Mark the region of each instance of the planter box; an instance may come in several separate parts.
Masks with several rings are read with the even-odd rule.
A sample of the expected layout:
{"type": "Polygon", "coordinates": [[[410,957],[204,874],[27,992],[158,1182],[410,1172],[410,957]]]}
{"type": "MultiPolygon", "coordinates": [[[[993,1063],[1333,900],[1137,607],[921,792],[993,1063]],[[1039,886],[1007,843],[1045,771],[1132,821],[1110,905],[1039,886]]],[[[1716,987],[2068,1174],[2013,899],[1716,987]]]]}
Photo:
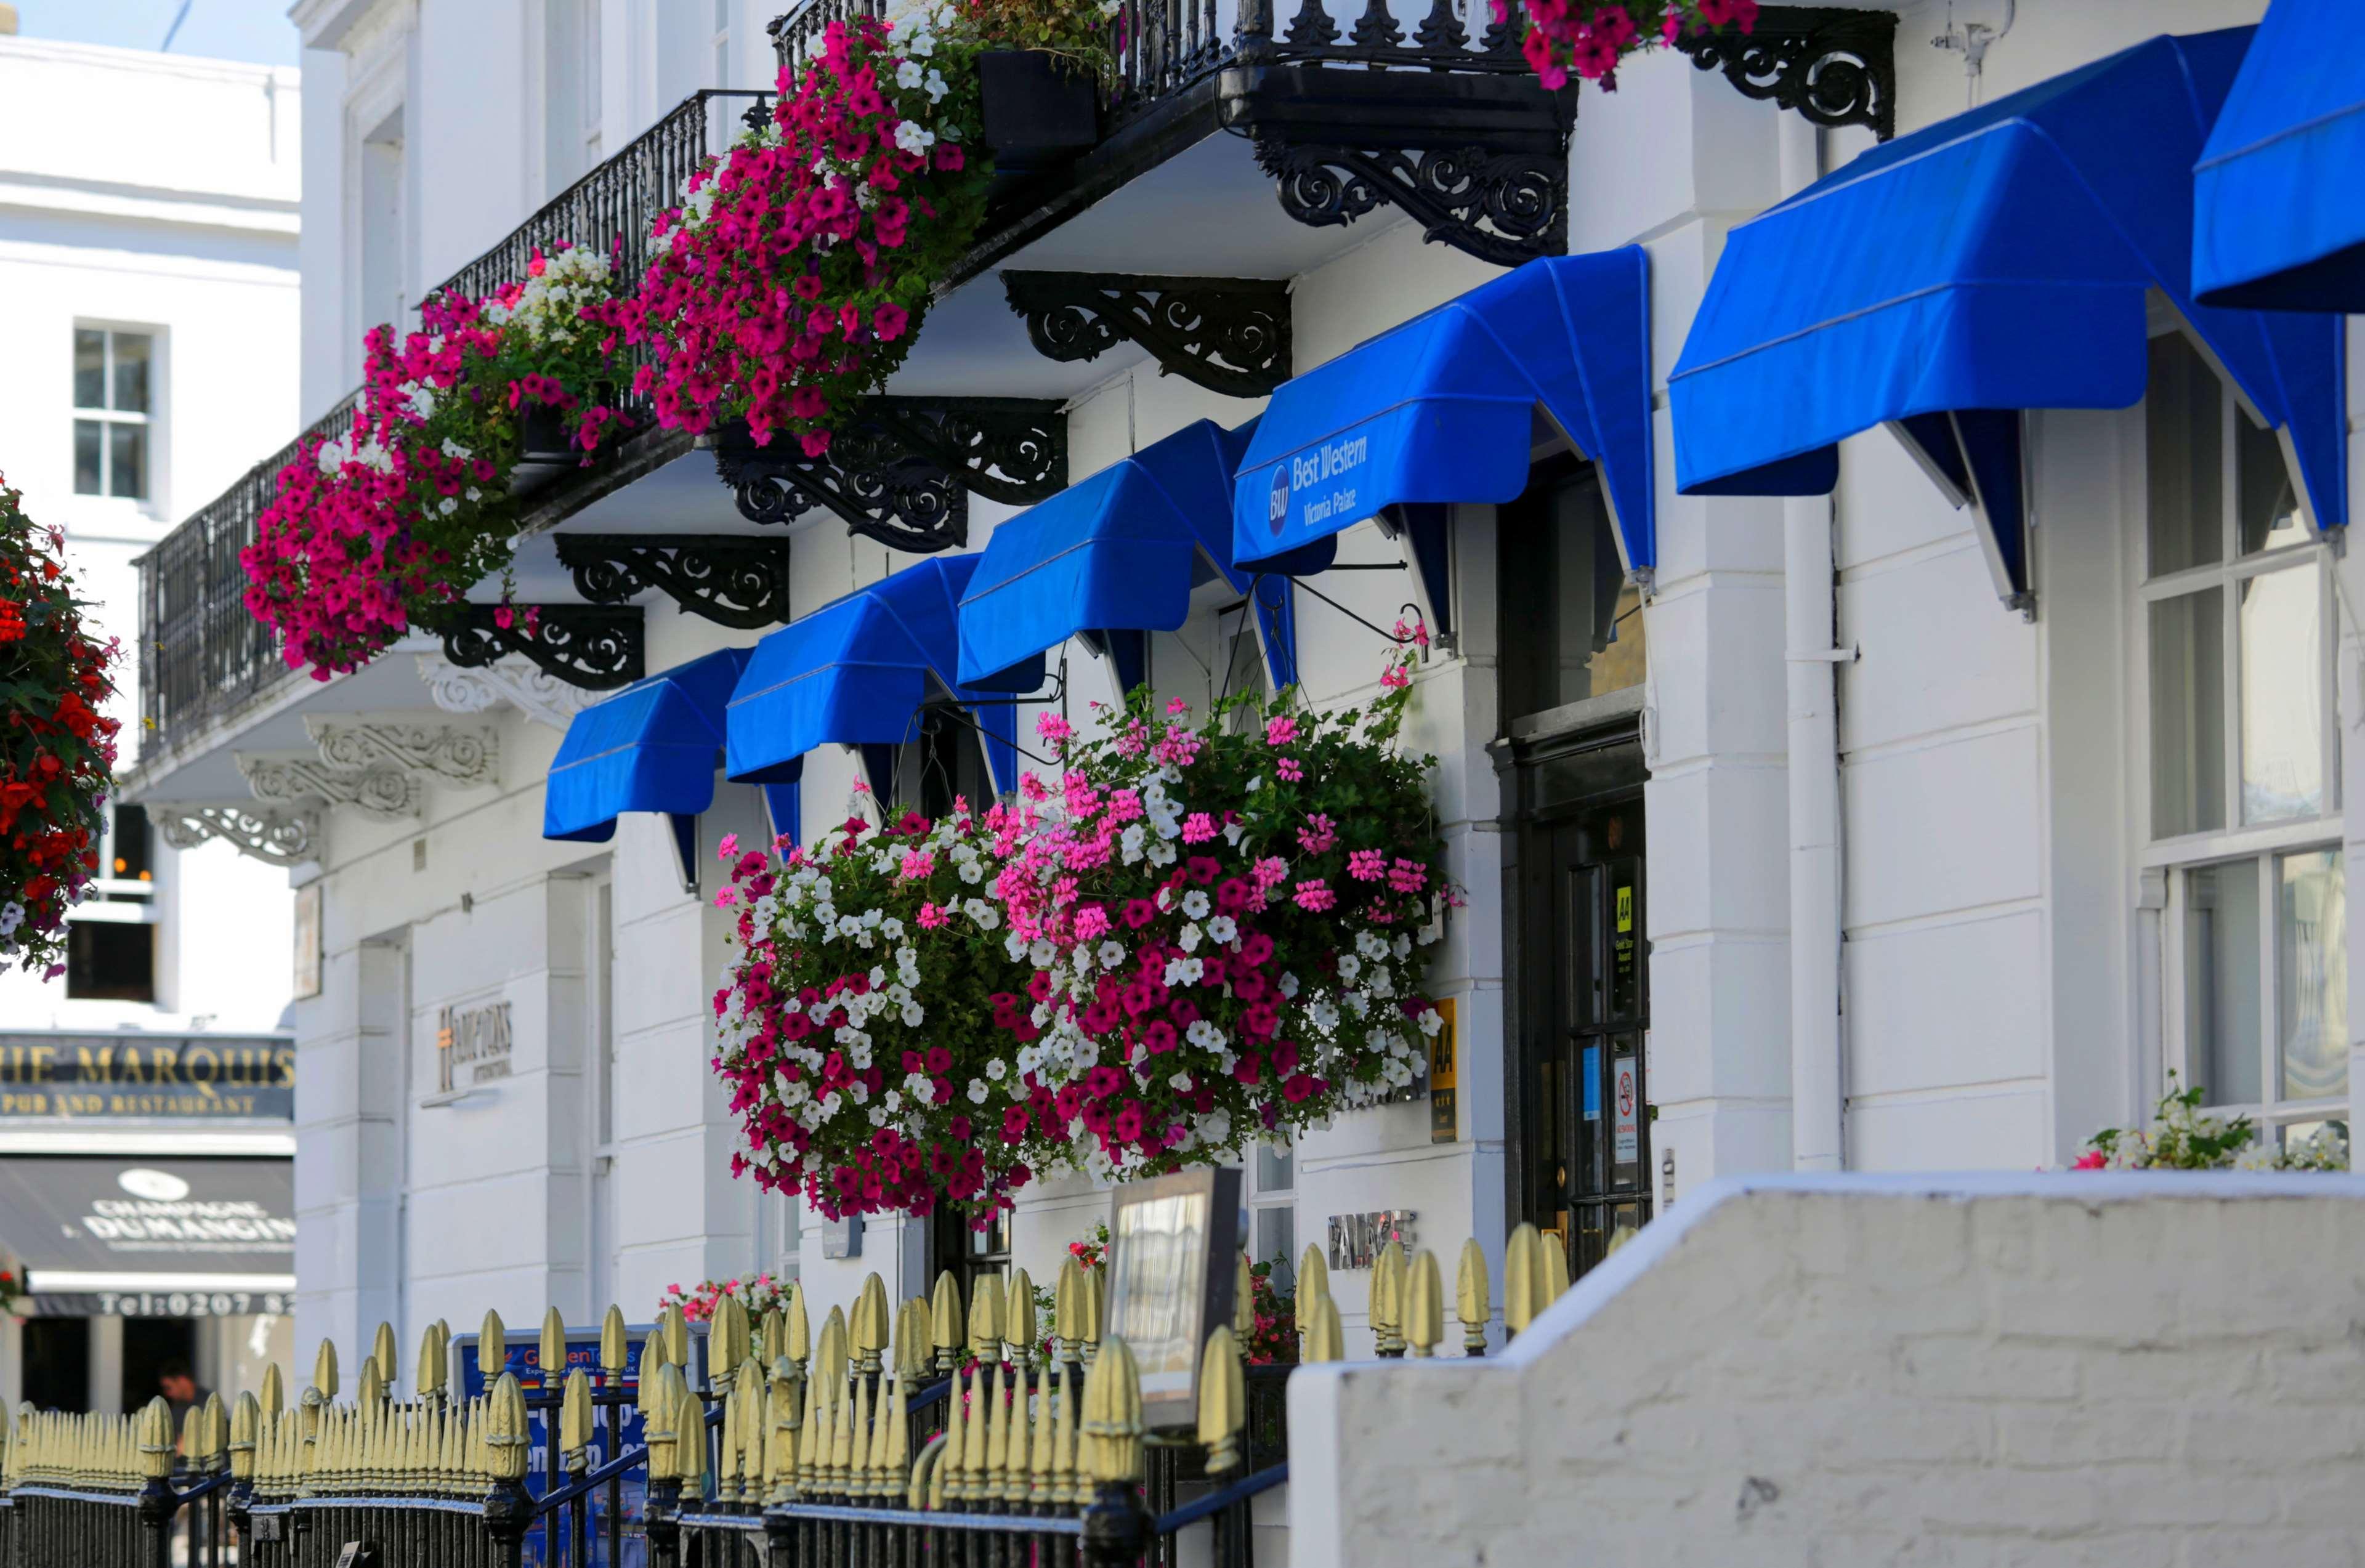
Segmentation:
{"type": "Polygon", "coordinates": [[[1061,162],[1094,145],[1099,138],[1098,86],[1092,76],[1054,55],[1034,50],[992,50],[979,55],[984,140],[999,164],[1020,169],[1061,162]]]}
{"type": "Polygon", "coordinates": [[[538,403],[528,403],[521,411],[521,451],[518,464],[510,475],[510,493],[522,497],[546,486],[562,473],[579,465],[581,454],[568,444],[562,410],[538,403]]]}

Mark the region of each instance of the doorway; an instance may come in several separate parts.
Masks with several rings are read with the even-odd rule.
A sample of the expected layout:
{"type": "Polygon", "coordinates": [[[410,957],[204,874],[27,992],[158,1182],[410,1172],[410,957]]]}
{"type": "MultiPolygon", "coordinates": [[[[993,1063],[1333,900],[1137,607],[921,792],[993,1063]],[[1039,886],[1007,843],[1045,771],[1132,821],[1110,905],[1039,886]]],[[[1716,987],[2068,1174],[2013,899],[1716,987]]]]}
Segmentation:
{"type": "Polygon", "coordinates": [[[1519,1109],[1519,1198],[1523,1217],[1562,1237],[1575,1277],[1602,1260],[1618,1230],[1639,1228],[1650,1216],[1651,1128],[1644,1042],[1649,1025],[1643,768],[1641,742],[1631,724],[1521,750],[1515,766],[1519,809],[1516,922],[1522,1025],[1515,1093],[1519,1109]]]}

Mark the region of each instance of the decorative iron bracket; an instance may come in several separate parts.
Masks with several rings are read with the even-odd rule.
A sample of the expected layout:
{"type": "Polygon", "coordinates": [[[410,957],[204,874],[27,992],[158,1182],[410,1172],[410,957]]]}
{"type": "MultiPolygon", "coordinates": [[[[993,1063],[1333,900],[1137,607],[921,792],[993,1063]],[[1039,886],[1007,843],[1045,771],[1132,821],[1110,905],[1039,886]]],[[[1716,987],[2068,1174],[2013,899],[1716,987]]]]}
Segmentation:
{"type": "Polygon", "coordinates": [[[1025,319],[1030,340],[1038,352],[1057,363],[1090,361],[1124,341],[1145,347],[1164,369],[1227,397],[1269,396],[1292,374],[1290,286],[1286,280],[1155,276],[1110,274],[1005,271],[1002,275],[1011,308],[1025,319]]]}
{"type": "Polygon", "coordinates": [[[1689,56],[1698,70],[1721,69],[1734,87],[1751,98],[1774,101],[1780,108],[1798,111],[1812,123],[1825,127],[1868,126],[1884,142],[1895,134],[1896,76],[1893,41],[1899,18],[1894,11],[1774,6],[1762,7],[1749,34],[1722,28],[1678,38],[1674,47],[1689,56]]]}
{"type": "MultiPolygon", "coordinates": [[[[1566,251],[1569,140],[1576,110],[1574,90],[1543,88],[1513,50],[1507,69],[1390,71],[1318,64],[1244,64],[1225,70],[1218,89],[1221,123],[1250,136],[1260,166],[1276,180],[1280,204],[1292,218],[1313,226],[1346,225],[1384,205],[1398,207],[1421,224],[1426,238],[1505,267],[1566,251]]],[[[1325,46],[1310,37],[1298,51],[1285,41],[1273,46],[1283,58],[1325,46]]],[[[1493,63],[1492,53],[1466,50],[1460,56],[1473,64],[1493,63]]]]}
{"type": "Polygon", "coordinates": [[[389,718],[364,716],[353,722],[315,716],[305,719],[306,732],[317,745],[320,762],[330,768],[353,772],[385,764],[448,787],[464,789],[488,788],[499,783],[499,732],[489,726],[470,727],[408,722],[389,718]]]}
{"type": "Polygon", "coordinates": [[[151,804],[147,808],[165,844],[177,850],[190,850],[216,838],[230,844],[239,853],[270,865],[285,868],[298,866],[315,856],[320,836],[320,819],[318,811],[285,811],[238,804],[151,804]]]}
{"type": "Polygon", "coordinates": [[[628,685],[644,675],[644,622],[639,608],[588,605],[511,606],[510,624],[505,628],[497,620],[501,605],[465,603],[442,610],[433,628],[442,637],[445,657],[461,669],[491,666],[505,655],[520,655],[559,681],[588,690],[606,690],[628,685]]]}
{"type": "Polygon", "coordinates": [[[591,697],[583,689],[560,680],[523,659],[506,659],[483,667],[460,667],[439,653],[416,655],[419,673],[436,709],[451,713],[477,715],[506,702],[530,720],[563,731],[591,697]]]}
{"type": "Polygon", "coordinates": [[[731,535],[655,535],[559,532],[554,536],[558,561],[571,571],[576,589],[593,605],[622,605],[652,587],[663,590],[684,610],[730,627],[753,630],[790,620],[788,542],[731,535]]]}
{"type": "Polygon", "coordinates": [[[821,457],[807,457],[797,439],[782,433],[759,448],[738,422],[712,438],[721,480],[734,489],[740,514],[757,523],[786,522],[821,505],[846,521],[851,531],[906,552],[928,554],[967,543],[967,496],[971,492],[1016,507],[1033,505],[1066,487],[1067,428],[1059,401],[1015,398],[879,397],[871,398],[821,457]]]}
{"type": "Polygon", "coordinates": [[[258,801],[267,805],[350,807],[375,819],[387,820],[418,816],[421,811],[421,794],[416,775],[392,761],[379,760],[356,768],[333,766],[309,756],[233,753],[233,760],[258,801]]]}

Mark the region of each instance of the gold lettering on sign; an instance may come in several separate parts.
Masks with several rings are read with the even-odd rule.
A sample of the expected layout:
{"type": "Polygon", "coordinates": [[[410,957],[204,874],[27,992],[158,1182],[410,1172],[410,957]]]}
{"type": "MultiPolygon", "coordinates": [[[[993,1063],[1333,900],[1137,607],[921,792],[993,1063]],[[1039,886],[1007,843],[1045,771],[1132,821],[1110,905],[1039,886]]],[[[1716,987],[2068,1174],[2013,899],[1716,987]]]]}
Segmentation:
{"type": "Polygon", "coordinates": [[[446,1006],[440,1010],[436,1040],[439,1068],[439,1091],[448,1093],[466,1083],[481,1083],[510,1075],[513,1042],[510,1002],[504,1002],[484,1007],[466,1009],[446,1006]]]}

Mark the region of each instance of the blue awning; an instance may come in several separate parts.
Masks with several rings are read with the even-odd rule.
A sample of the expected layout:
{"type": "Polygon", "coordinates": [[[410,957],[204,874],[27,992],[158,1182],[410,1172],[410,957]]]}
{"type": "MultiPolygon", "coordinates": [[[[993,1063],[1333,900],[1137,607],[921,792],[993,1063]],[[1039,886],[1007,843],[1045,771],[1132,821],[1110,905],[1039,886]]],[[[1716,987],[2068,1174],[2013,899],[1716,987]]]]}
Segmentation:
{"type": "Polygon", "coordinates": [[[1731,234],[1670,382],[1677,486],[1686,494],[1821,495],[1836,484],[1838,441],[1888,422],[1957,499],[1980,505],[2001,589],[2017,602],[2026,592],[2021,409],[2128,407],[2146,393],[2148,290],[2161,290],[2256,410],[2292,437],[2303,499],[2319,528],[2346,522],[2341,348],[2337,324],[2201,307],[2191,297],[2191,162],[2241,58],[2249,28],[2158,39],[1876,149],[1731,234]]]}
{"type": "MultiPolygon", "coordinates": [[[[1055,497],[995,526],[960,605],[960,678],[991,681],[1075,636],[1117,663],[1121,689],[1128,689],[1146,678],[1145,633],[1177,630],[1187,621],[1194,587],[1221,576],[1236,593],[1248,593],[1251,577],[1231,567],[1231,480],[1258,422],[1253,419],[1233,431],[1203,420],[1078,482],[1055,497]]],[[[1270,678],[1276,690],[1296,680],[1294,627],[1287,585],[1274,580],[1256,595],[1270,678]]]]}
{"type": "Polygon", "coordinates": [[[921,709],[930,701],[950,700],[970,706],[973,722],[984,732],[987,760],[997,790],[1013,790],[1017,783],[1016,716],[1007,693],[1033,691],[1044,682],[1044,662],[1039,655],[981,682],[958,682],[959,599],[981,557],[971,554],[926,558],[841,598],[766,637],[753,650],[727,705],[726,770],[733,780],[771,784],[800,780],[804,755],[819,745],[834,744],[862,747],[867,767],[891,771],[891,748],[919,737],[921,709]]]}
{"type": "Polygon", "coordinates": [[[2351,39],[2359,15],[2355,0],[2274,0],[2259,26],[2195,167],[2194,288],[2206,304],[2269,309],[2365,313],[2365,62],[2351,39]]]}
{"type": "MultiPolygon", "coordinates": [[[[1533,446],[1557,430],[1599,465],[1626,567],[1643,571],[1655,565],[1647,257],[1640,248],[1532,261],[1285,383],[1272,398],[1233,486],[1233,564],[1255,570],[1284,553],[1328,539],[1358,521],[1406,505],[1511,501],[1527,487],[1533,446]]],[[[1418,552],[1422,527],[1411,524],[1418,552]]]]}
{"type": "Polygon", "coordinates": [[[686,822],[712,804],[717,767],[724,744],[724,708],[750,655],[745,648],[715,652],[635,683],[580,711],[572,719],[551,767],[545,791],[544,838],[603,844],[612,838],[617,818],[625,812],[663,812],[686,822]]]}

